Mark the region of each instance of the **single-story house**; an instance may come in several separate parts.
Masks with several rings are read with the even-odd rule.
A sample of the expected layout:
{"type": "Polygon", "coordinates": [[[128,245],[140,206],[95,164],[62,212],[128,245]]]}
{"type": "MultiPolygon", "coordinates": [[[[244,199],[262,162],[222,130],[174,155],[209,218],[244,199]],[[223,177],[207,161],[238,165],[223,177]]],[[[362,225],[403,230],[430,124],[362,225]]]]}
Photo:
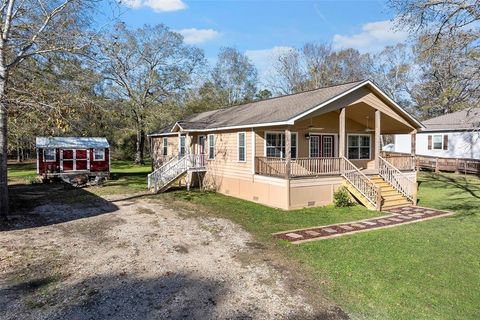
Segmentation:
{"type": "Polygon", "coordinates": [[[37,174],[41,175],[45,178],[60,177],[67,175],[80,174],[85,174],[89,176],[101,177],[108,176],[110,169],[110,146],[106,138],[100,137],[36,137],[36,143],[37,165],[37,174]]]}
{"type": "Polygon", "coordinates": [[[380,138],[382,134],[409,134],[414,136],[423,125],[403,109],[371,81],[365,80],[302,92],[196,114],[181,120],[170,126],[149,135],[154,166],[154,170],[148,177],[149,188],[156,192],[164,190],[174,181],[184,176],[188,184],[195,179],[204,187],[212,189],[224,194],[287,210],[306,207],[320,206],[332,203],[334,192],[343,184],[359,202],[372,209],[378,210],[416,203],[417,186],[413,155],[405,156],[400,169],[394,166],[381,156],[380,138]]]}
{"type": "MultiPolygon", "coordinates": [[[[425,129],[420,133],[416,135],[416,154],[425,156],[447,158],[480,159],[480,108],[469,108],[460,111],[432,118],[423,122],[425,129]]],[[[411,135],[401,134],[394,135],[394,146],[393,151],[400,153],[410,153],[411,139],[411,135]]]]}

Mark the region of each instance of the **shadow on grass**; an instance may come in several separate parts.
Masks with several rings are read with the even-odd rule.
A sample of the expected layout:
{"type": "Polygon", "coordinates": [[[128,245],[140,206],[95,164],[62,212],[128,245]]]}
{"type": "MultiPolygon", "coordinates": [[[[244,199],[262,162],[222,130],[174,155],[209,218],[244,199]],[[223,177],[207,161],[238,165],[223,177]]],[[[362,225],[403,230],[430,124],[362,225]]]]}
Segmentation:
{"type": "Polygon", "coordinates": [[[13,230],[43,226],[65,222],[83,218],[95,216],[116,211],[119,208],[114,204],[88,191],[88,189],[76,188],[63,183],[51,183],[49,184],[34,184],[30,185],[22,184],[13,185],[9,186],[10,206],[10,213],[7,220],[0,220],[0,231],[13,230]]]}
{"type": "Polygon", "coordinates": [[[438,174],[430,174],[426,176],[428,178],[424,182],[437,182],[446,184],[453,188],[457,188],[466,192],[470,195],[475,198],[480,199],[480,185],[476,185],[469,183],[467,179],[463,176],[453,177],[449,175],[440,174],[440,173],[438,174]]]}

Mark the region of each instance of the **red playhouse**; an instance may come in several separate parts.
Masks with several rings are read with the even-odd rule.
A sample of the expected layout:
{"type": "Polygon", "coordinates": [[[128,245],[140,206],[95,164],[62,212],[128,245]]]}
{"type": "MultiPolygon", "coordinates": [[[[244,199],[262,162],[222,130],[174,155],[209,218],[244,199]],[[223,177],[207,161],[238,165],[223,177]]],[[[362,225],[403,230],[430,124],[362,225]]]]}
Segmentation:
{"type": "Polygon", "coordinates": [[[83,176],[89,179],[94,178],[98,181],[108,176],[110,169],[110,146],[106,138],[94,137],[36,137],[37,161],[37,173],[47,179],[58,177],[70,183],[73,177],[83,176]]]}

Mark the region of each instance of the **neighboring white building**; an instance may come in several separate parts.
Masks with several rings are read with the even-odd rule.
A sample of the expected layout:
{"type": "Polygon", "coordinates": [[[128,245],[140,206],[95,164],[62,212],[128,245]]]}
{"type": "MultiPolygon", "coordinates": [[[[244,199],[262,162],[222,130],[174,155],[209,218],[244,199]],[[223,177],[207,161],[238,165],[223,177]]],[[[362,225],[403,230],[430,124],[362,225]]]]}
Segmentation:
{"type": "MultiPolygon", "coordinates": [[[[468,109],[430,119],[422,122],[426,128],[416,135],[416,154],[421,155],[437,157],[480,159],[480,108],[468,109]]],[[[395,135],[394,148],[394,152],[407,153],[411,153],[411,135],[400,134],[402,135],[395,135]]]]}

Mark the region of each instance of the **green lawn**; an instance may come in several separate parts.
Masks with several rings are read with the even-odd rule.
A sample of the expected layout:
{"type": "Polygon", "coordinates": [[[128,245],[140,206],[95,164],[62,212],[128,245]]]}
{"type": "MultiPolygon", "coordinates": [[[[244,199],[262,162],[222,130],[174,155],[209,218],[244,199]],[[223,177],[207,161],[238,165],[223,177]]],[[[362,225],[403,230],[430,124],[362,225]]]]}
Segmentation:
{"type": "MultiPolygon", "coordinates": [[[[110,179],[104,183],[102,187],[96,188],[89,188],[89,191],[99,195],[118,194],[123,194],[146,191],[147,183],[147,176],[151,171],[151,167],[150,162],[147,161],[145,165],[135,165],[130,161],[120,161],[116,160],[111,163],[112,165],[110,179]]],[[[27,162],[25,163],[8,163],[8,179],[9,183],[30,183],[36,175],[36,162],[27,162]]]]}
{"type": "MultiPolygon", "coordinates": [[[[421,173],[420,178],[419,205],[455,211],[458,215],[398,227],[298,245],[276,240],[270,236],[272,232],[367,218],[379,214],[357,206],[345,209],[338,209],[331,207],[316,208],[287,212],[213,193],[177,191],[168,192],[157,196],[173,206],[192,209],[194,215],[201,212],[227,218],[240,224],[259,241],[301,270],[310,275],[321,291],[326,293],[355,318],[362,319],[480,319],[480,180],[473,176],[421,173]]],[[[113,161],[111,179],[102,188],[86,188],[97,194],[129,193],[146,190],[146,174],[150,171],[150,165],[135,166],[128,162],[113,161]]],[[[19,181],[35,174],[35,164],[9,165],[10,178],[19,181]]]]}
{"type": "Polygon", "coordinates": [[[346,209],[328,207],[287,212],[270,208],[218,194],[180,191],[171,192],[158,196],[180,205],[184,203],[201,207],[212,214],[228,218],[242,225],[260,241],[281,252],[286,259],[293,259],[317,280],[322,289],[355,318],[366,319],[480,319],[480,220],[478,212],[480,208],[480,182],[479,178],[450,174],[435,174],[422,173],[419,180],[420,184],[419,205],[456,211],[457,215],[404,226],[326,240],[295,245],[273,239],[270,234],[277,231],[346,221],[369,217],[377,214],[358,206],[346,209]]]}

